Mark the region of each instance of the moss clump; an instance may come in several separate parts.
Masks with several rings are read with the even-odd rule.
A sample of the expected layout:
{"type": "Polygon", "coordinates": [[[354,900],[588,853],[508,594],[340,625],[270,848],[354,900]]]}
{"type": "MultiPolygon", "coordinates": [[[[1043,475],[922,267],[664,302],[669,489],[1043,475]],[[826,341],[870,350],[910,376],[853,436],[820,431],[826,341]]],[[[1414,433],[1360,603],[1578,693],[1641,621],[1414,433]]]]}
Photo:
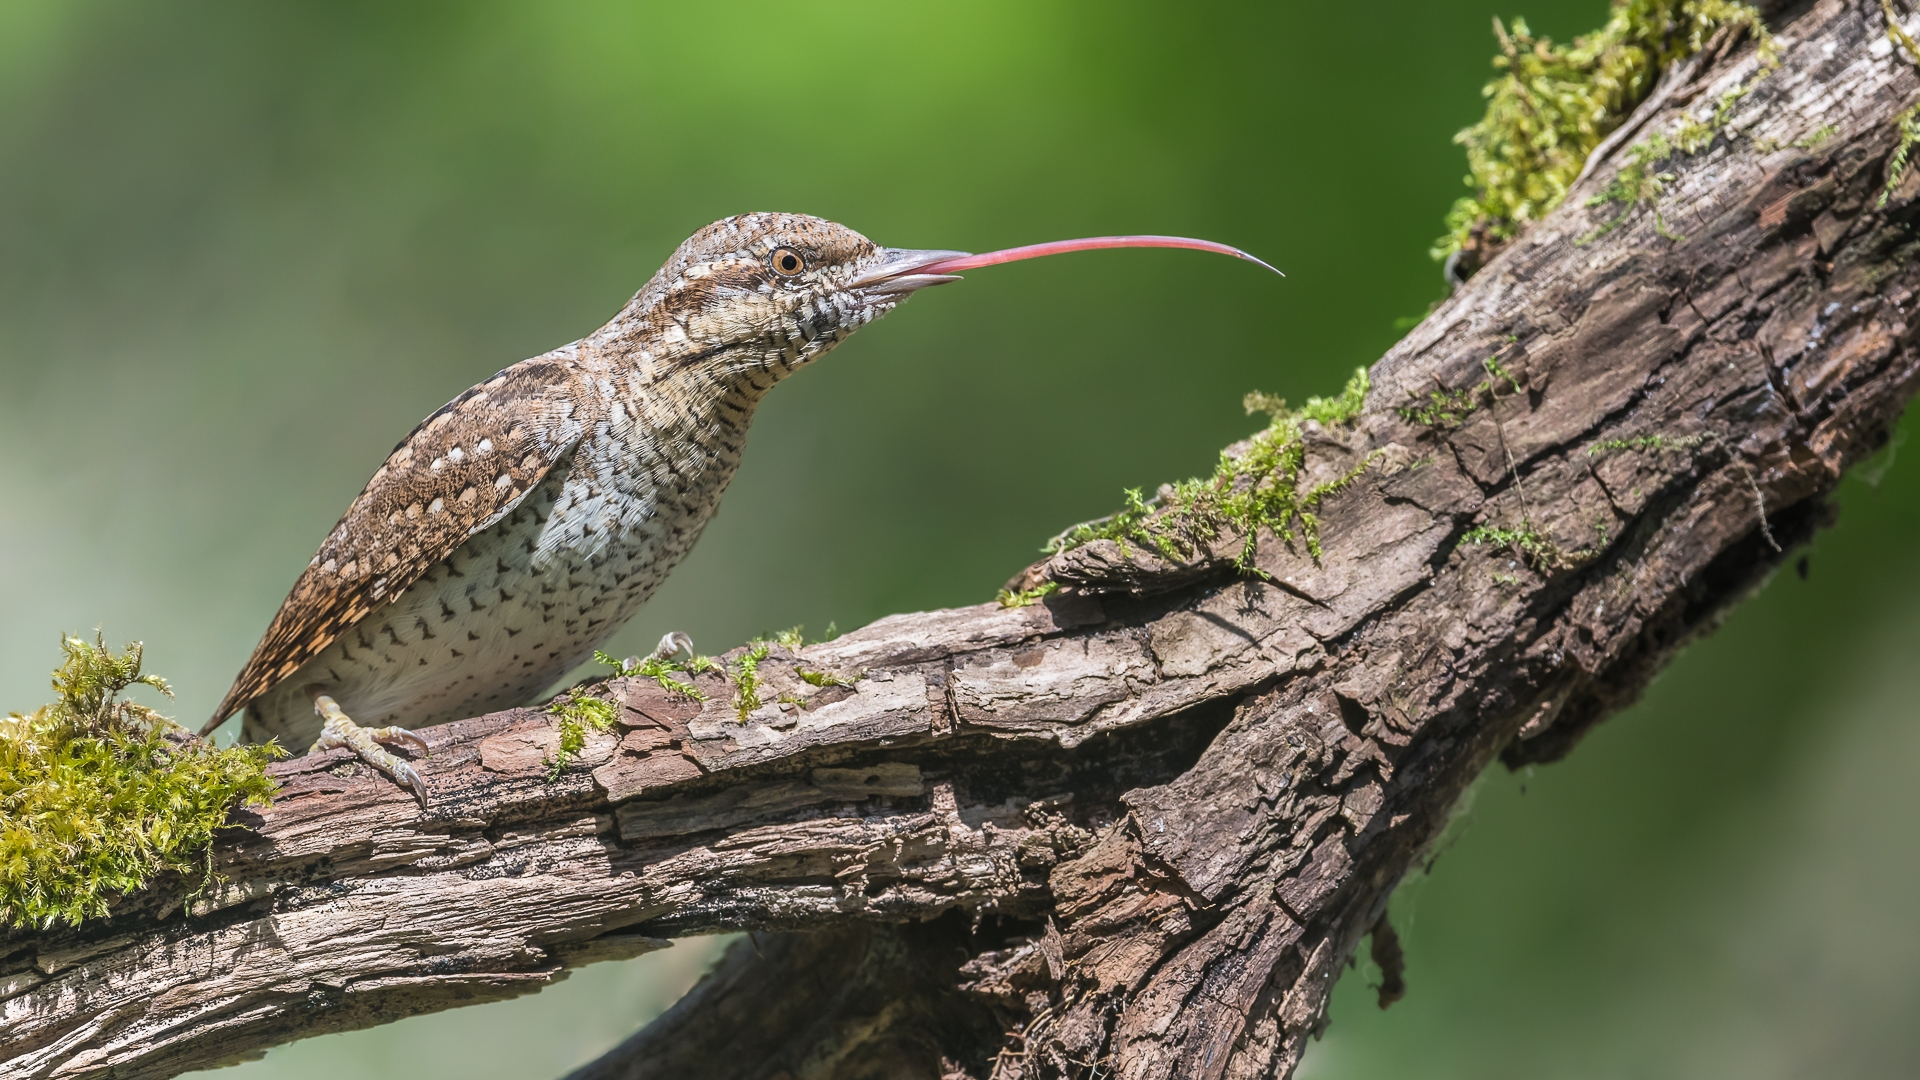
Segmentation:
{"type": "Polygon", "coordinates": [[[1524,520],[1518,528],[1498,528],[1490,526],[1479,526],[1462,535],[1462,543],[1503,547],[1526,560],[1530,565],[1543,570],[1571,565],[1572,560],[1565,551],[1524,520]]]}
{"type": "Polygon", "coordinates": [[[1691,154],[1703,151],[1726,126],[1736,105],[1762,80],[1779,67],[1780,49],[1755,8],[1749,5],[1716,0],[1702,7],[1717,26],[1742,27],[1755,38],[1759,62],[1754,73],[1745,80],[1720,95],[1710,116],[1704,122],[1690,114],[1683,116],[1675,132],[1674,143],[1680,151],[1691,154]]]}
{"type": "Polygon", "coordinates": [[[1920,102],[1916,102],[1897,117],[1895,123],[1900,136],[1898,143],[1889,161],[1888,176],[1876,204],[1876,209],[1883,208],[1904,178],[1913,146],[1920,141],[1920,102]]]}
{"type": "Polygon", "coordinates": [[[1757,138],[1753,140],[1753,146],[1758,152],[1769,153],[1789,148],[1806,150],[1818,148],[1838,132],[1838,127],[1831,125],[1823,125],[1805,137],[1784,144],[1770,138],[1757,138]]]}
{"type": "MultiPolygon", "coordinates": [[[[777,645],[796,652],[806,644],[803,625],[749,640],[746,652],[724,665],[713,657],[694,655],[684,660],[654,656],[621,660],[596,649],[595,659],[623,675],[653,678],[664,689],[704,703],[710,699],[688,677],[708,672],[724,674],[735,688],[733,702],[739,722],[744,723],[752,712],[764,704],[759,666],[777,645]]],[[[611,703],[580,696],[576,690],[554,702],[549,709],[561,716],[561,761],[554,765],[555,776],[567,757],[584,747],[585,729],[608,730],[615,716],[611,703]],[[597,709],[605,708],[603,723],[597,709]]],[[[812,670],[795,666],[795,674],[814,687],[852,687],[857,679],[822,670],[812,670]]],[[[782,694],[777,700],[805,708],[808,703],[791,694],[782,694]]],[[[837,625],[829,623],[824,641],[837,636],[837,625]]]]}
{"type": "MultiPolygon", "coordinates": [[[[1367,368],[1357,368],[1339,395],[1331,397],[1310,397],[1299,411],[1293,414],[1295,419],[1316,421],[1324,426],[1333,426],[1347,423],[1359,416],[1370,387],[1370,381],[1367,368]]],[[[1242,402],[1248,414],[1265,413],[1277,421],[1285,412],[1285,400],[1256,392],[1242,402]]]]}
{"type": "MultiPolygon", "coordinates": [[[[642,659],[632,670],[632,674],[653,679],[664,689],[698,701],[706,701],[706,695],[693,682],[677,677],[676,672],[690,671],[671,660],[650,656],[642,659]]],[[[705,660],[711,665],[711,658],[695,657],[695,661],[705,660]]]]}
{"type": "Polygon", "coordinates": [[[1501,382],[1507,383],[1513,393],[1522,392],[1523,388],[1516,377],[1500,363],[1496,354],[1481,361],[1488,376],[1469,390],[1455,390],[1444,386],[1428,392],[1424,398],[1416,397],[1413,403],[1396,409],[1397,414],[1409,422],[1444,431],[1458,429],[1464,422],[1466,417],[1485,404],[1498,399],[1501,382]]]}
{"type": "Polygon", "coordinates": [[[1249,413],[1266,412],[1272,417],[1268,427],[1245,441],[1238,451],[1224,451],[1212,476],[1169,485],[1150,501],[1137,488],[1124,491],[1124,509],[1109,517],[1077,525],[1050,540],[1041,550],[1054,555],[1102,538],[1149,547],[1171,561],[1183,560],[1228,531],[1241,535],[1245,542],[1235,564],[1242,572],[1252,570],[1260,531],[1264,528],[1285,543],[1302,542],[1316,560],[1322,555],[1314,510],[1326,497],[1354,483],[1372,461],[1371,456],[1344,475],[1302,491],[1298,484],[1307,459],[1302,424],[1312,421],[1327,427],[1347,423],[1359,414],[1370,384],[1366,368],[1359,368],[1339,395],[1329,398],[1313,397],[1299,410],[1290,410],[1282,399],[1258,392],[1247,395],[1244,403],[1249,413]]]}
{"type": "Polygon", "coordinates": [[[704,672],[721,670],[720,664],[711,657],[695,655],[683,660],[655,655],[618,659],[600,650],[595,650],[594,655],[596,662],[612,667],[617,674],[652,678],[666,691],[704,702],[708,697],[689,679],[682,679],[680,675],[693,676],[704,672]]]}
{"type": "MultiPolygon", "coordinates": [[[[749,643],[747,651],[728,664],[727,674],[735,689],[734,704],[738,721],[744,724],[751,713],[763,704],[759,694],[761,684],[758,670],[759,666],[770,654],[774,641],[765,639],[755,639],[749,643]]],[[[791,632],[797,643],[789,648],[798,648],[798,628],[791,632]]]]}
{"type": "Polygon", "coordinates": [[[1591,445],[1586,452],[1590,456],[1616,451],[1657,451],[1690,449],[1702,445],[1707,439],[1703,436],[1692,436],[1676,437],[1657,433],[1638,437],[1606,440],[1591,445]]]}
{"type": "MultiPolygon", "coordinates": [[[[549,762],[547,780],[551,782],[557,779],[584,748],[587,730],[603,733],[611,730],[617,721],[618,709],[611,701],[587,695],[584,688],[576,687],[555,698],[548,706],[548,712],[558,717],[559,742],[555,755],[549,762]]],[[[596,658],[605,654],[596,653],[596,658]]]]}
{"type": "MultiPolygon", "coordinates": [[[[1015,609],[1032,605],[1059,588],[1059,583],[1051,581],[1044,581],[1040,585],[1030,588],[1018,590],[1001,589],[996,596],[997,601],[1003,609],[1015,609]]],[[[1128,493],[1137,497],[1137,491],[1128,493]]]]}
{"type": "MultiPolygon", "coordinates": [[[[1913,146],[1920,141],[1920,101],[1900,113],[1895,122],[1900,138],[1888,164],[1886,181],[1875,208],[1883,208],[1904,178],[1913,146]]],[[[1901,26],[1898,15],[1890,0],[1881,0],[1882,13],[1886,23],[1886,34],[1895,51],[1920,71],[1920,46],[1901,26]]]]}
{"type": "MultiPolygon", "coordinates": [[[[1532,35],[1523,21],[1515,19],[1511,31],[1496,18],[1494,27],[1501,51],[1493,63],[1500,74],[1483,89],[1489,107],[1481,120],[1455,137],[1466,148],[1473,195],[1457,201],[1447,219],[1448,233],[1435,245],[1434,258],[1444,259],[1458,251],[1501,244],[1555,208],[1579,176],[1590,154],[1652,89],[1662,68],[1701,51],[1714,31],[1726,26],[1746,26],[1771,47],[1756,9],[1730,0],[1614,0],[1607,25],[1564,46],[1532,35]]],[[[1707,141],[1752,81],[1716,106],[1716,120],[1683,133],[1682,148],[1693,151],[1704,130],[1707,141]]]]}
{"type": "Polygon", "coordinates": [[[15,713],[0,722],[0,919],[11,925],[44,928],[108,914],[109,899],[141,888],[159,870],[190,872],[235,803],[268,805],[276,787],[264,767],[285,752],[274,743],[219,749],[194,737],[151,709],[120,698],[130,688],[141,684],[172,696],[164,679],[141,673],[142,646],[136,642],[117,655],[96,641],[64,637],[65,660],[52,677],[56,700],[26,715],[15,713]]]}
{"type": "Polygon", "coordinates": [[[856,679],[825,671],[795,667],[795,673],[806,683],[818,688],[837,687],[851,687],[855,685],[856,679]]]}
{"type": "MultiPolygon", "coordinates": [[[[724,670],[735,690],[734,699],[737,720],[744,724],[752,713],[764,703],[761,693],[763,686],[758,667],[769,657],[775,645],[797,653],[806,643],[801,625],[748,641],[746,651],[728,664],[724,670]]],[[[852,687],[860,676],[849,677],[823,670],[808,669],[796,665],[793,670],[802,681],[814,687],[852,687]]],[[[804,708],[810,703],[794,694],[781,694],[776,701],[804,708]]],[[[830,622],[825,640],[831,640],[837,633],[837,627],[830,622]]]]}
{"type": "Polygon", "coordinates": [[[1396,410],[1401,417],[1409,422],[1443,431],[1456,429],[1464,423],[1466,417],[1478,408],[1477,392],[1472,390],[1456,390],[1442,387],[1432,390],[1423,398],[1417,398],[1414,404],[1403,406],[1396,410]]]}
{"type": "Polygon", "coordinates": [[[1683,241],[1685,237],[1671,230],[1657,207],[1657,201],[1664,192],[1665,186],[1676,178],[1673,173],[1655,170],[1673,154],[1673,148],[1664,136],[1657,133],[1647,139],[1628,148],[1628,162],[1620,168],[1606,188],[1586,201],[1585,206],[1595,207],[1618,203],[1619,212],[1577,239],[1576,244],[1583,245],[1607,234],[1624,222],[1636,208],[1646,207],[1652,210],[1656,234],[1670,240],[1683,241]]]}
{"type": "MultiPolygon", "coordinates": [[[[1627,219],[1637,207],[1652,210],[1655,232],[1677,243],[1686,238],[1670,229],[1658,209],[1658,200],[1675,175],[1656,169],[1676,153],[1695,154],[1707,149],[1728,123],[1737,104],[1779,65],[1779,47],[1753,8],[1737,4],[1717,3],[1710,12],[1722,26],[1742,26],[1755,35],[1760,62],[1750,77],[1720,95],[1706,121],[1689,114],[1682,118],[1671,141],[1658,132],[1628,148],[1628,159],[1605,189],[1585,202],[1588,207],[1617,204],[1622,208],[1617,215],[1576,240],[1576,244],[1585,244],[1611,231],[1627,219]]],[[[1792,145],[1799,147],[1816,145],[1832,134],[1833,128],[1825,128],[1792,145]]]]}

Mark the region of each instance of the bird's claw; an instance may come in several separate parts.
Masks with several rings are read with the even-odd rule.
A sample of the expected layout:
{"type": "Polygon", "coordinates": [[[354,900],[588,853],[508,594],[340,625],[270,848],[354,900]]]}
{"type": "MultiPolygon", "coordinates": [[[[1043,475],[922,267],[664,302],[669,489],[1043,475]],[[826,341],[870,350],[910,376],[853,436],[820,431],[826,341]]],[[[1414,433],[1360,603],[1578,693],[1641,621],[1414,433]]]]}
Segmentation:
{"type": "Polygon", "coordinates": [[[363,761],[391,777],[414,794],[424,807],[427,801],[427,789],[423,779],[413,766],[382,746],[382,742],[408,743],[426,754],[428,748],[424,738],[406,728],[390,726],[374,729],[364,728],[349,718],[334,699],[323,693],[314,693],[313,698],[315,711],[323,720],[322,732],[308,753],[342,747],[350,749],[363,761]]]}
{"type": "MultiPolygon", "coordinates": [[[[663,635],[653,652],[645,660],[665,661],[683,652],[690,658],[696,655],[693,642],[688,634],[677,630],[663,635]]],[[[632,658],[625,664],[629,668],[637,667],[643,662],[642,658],[632,658]]]]}
{"type": "Polygon", "coordinates": [[[410,745],[425,756],[430,756],[430,749],[425,739],[411,730],[396,726],[389,726],[371,730],[368,734],[375,740],[382,743],[404,743],[410,745]]]}
{"type": "Polygon", "coordinates": [[[390,772],[394,779],[412,792],[423,806],[427,803],[428,798],[426,786],[423,779],[410,763],[395,758],[390,772]]]}
{"type": "Polygon", "coordinates": [[[694,655],[694,645],[689,635],[679,631],[672,631],[662,636],[653,654],[656,659],[666,660],[684,651],[690,657],[694,655]]]}

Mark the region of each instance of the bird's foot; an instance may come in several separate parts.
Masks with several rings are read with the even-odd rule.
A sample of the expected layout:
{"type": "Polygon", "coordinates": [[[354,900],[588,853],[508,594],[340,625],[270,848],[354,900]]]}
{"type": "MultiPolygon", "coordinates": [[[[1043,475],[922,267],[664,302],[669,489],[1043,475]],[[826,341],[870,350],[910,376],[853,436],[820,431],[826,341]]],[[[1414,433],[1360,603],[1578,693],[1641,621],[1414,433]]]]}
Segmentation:
{"type": "Polygon", "coordinates": [[[334,699],[323,693],[314,693],[313,698],[315,712],[323,719],[323,730],[308,753],[342,747],[349,748],[366,763],[383,772],[413,792],[424,806],[428,800],[424,781],[412,765],[385,748],[381,743],[407,743],[425,754],[429,751],[425,740],[410,730],[394,726],[366,729],[348,717],[334,699]]]}
{"type": "Polygon", "coordinates": [[[669,660],[683,651],[690,659],[696,656],[694,645],[689,635],[683,632],[675,631],[663,635],[649,659],[664,661],[669,660]]]}
{"type": "Polygon", "coordinates": [[[620,672],[624,674],[639,672],[644,668],[663,670],[677,666],[668,662],[683,652],[690,661],[697,659],[691,637],[683,632],[673,631],[664,635],[651,653],[644,656],[630,656],[620,662],[620,672]]]}
{"type": "Polygon", "coordinates": [[[674,631],[663,636],[653,651],[645,656],[631,656],[620,662],[619,674],[652,678],[666,691],[704,702],[705,696],[690,679],[679,677],[697,675],[705,671],[719,670],[718,664],[710,658],[702,657],[696,653],[691,638],[683,632],[674,631]],[[686,661],[675,660],[682,652],[686,655],[686,661]]]}

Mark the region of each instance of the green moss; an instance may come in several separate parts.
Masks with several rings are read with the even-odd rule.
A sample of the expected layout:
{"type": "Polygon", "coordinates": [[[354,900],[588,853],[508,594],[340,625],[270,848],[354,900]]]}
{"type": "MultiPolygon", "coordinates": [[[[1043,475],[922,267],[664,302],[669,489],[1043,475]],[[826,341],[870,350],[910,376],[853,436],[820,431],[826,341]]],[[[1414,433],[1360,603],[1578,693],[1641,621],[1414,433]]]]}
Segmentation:
{"type": "Polygon", "coordinates": [[[673,661],[650,656],[643,659],[633,670],[633,674],[654,679],[663,689],[699,701],[706,701],[706,695],[693,682],[676,677],[676,672],[684,670],[673,661]]]}
{"type": "Polygon", "coordinates": [[[600,650],[595,650],[594,655],[596,662],[612,667],[618,674],[651,678],[665,690],[699,701],[707,701],[707,696],[689,679],[681,679],[680,675],[691,676],[710,671],[721,672],[721,665],[711,657],[695,655],[683,660],[653,656],[618,659],[600,650]]]}
{"type": "MultiPolygon", "coordinates": [[[[747,651],[735,658],[727,668],[727,675],[735,689],[734,704],[738,721],[744,724],[751,713],[763,704],[759,694],[761,684],[758,670],[759,666],[770,654],[774,641],[757,639],[750,642],[747,651]]],[[[797,627],[793,632],[797,638],[797,627]]]]}
{"type": "Polygon", "coordinates": [[[1490,526],[1479,526],[1462,535],[1461,543],[1477,545],[1490,545],[1504,548],[1521,557],[1539,570],[1571,565],[1572,559],[1559,546],[1542,534],[1528,522],[1523,521],[1518,528],[1498,528],[1490,526]]]}
{"type": "Polygon", "coordinates": [[[1771,138],[1757,138],[1753,140],[1753,146],[1758,152],[1768,153],[1788,148],[1805,150],[1818,148],[1839,131],[1834,125],[1823,125],[1807,136],[1789,143],[1783,144],[1771,138]]]}
{"type": "Polygon", "coordinates": [[[593,656],[597,662],[613,668],[618,674],[651,678],[665,690],[699,701],[707,700],[706,695],[689,679],[679,678],[681,674],[691,675],[708,670],[718,670],[719,665],[709,657],[696,656],[684,661],[654,656],[619,659],[596,649],[593,656]]]}
{"type": "MultiPolygon", "coordinates": [[[[689,678],[708,671],[725,675],[734,688],[733,703],[738,721],[745,723],[751,713],[764,704],[759,667],[776,645],[797,652],[807,643],[801,625],[748,641],[746,651],[725,665],[713,657],[697,655],[685,660],[655,657],[619,659],[597,650],[594,659],[621,674],[652,678],[666,690],[703,702],[709,699],[689,678]]],[[[555,701],[550,710],[561,715],[560,758],[553,764],[551,775],[557,776],[567,760],[583,748],[587,726],[606,731],[616,717],[612,703],[583,697],[576,691],[555,701]],[[604,724],[597,721],[597,714],[576,714],[570,711],[577,708],[593,711],[605,707],[604,724]]],[[[830,672],[795,667],[795,673],[805,682],[815,687],[854,686],[856,679],[830,672]]],[[[783,694],[776,700],[805,707],[806,701],[792,694],[783,694]]],[[[837,635],[837,625],[828,624],[826,641],[837,635]]]]}
{"type": "Polygon", "coordinates": [[[1396,413],[1409,422],[1443,431],[1456,429],[1464,423],[1466,417],[1486,403],[1490,403],[1498,398],[1501,381],[1507,383],[1515,394],[1523,389],[1515,376],[1499,362],[1496,354],[1481,361],[1488,377],[1470,389],[1460,390],[1442,387],[1429,391],[1425,397],[1416,397],[1413,403],[1397,408],[1396,413]]]}
{"type": "Polygon", "coordinates": [[[1730,120],[1734,109],[1760,82],[1777,69],[1780,63],[1780,48],[1754,7],[1725,0],[1701,3],[1700,8],[1716,25],[1742,27],[1755,38],[1759,62],[1753,74],[1745,80],[1721,94],[1708,120],[1702,121],[1690,114],[1683,116],[1675,132],[1674,141],[1678,149],[1689,154],[1698,153],[1707,148],[1730,120]]]}
{"type": "MultiPolygon", "coordinates": [[[[1898,143],[1889,160],[1886,180],[1875,208],[1883,208],[1904,178],[1913,146],[1920,141],[1920,102],[1916,102],[1897,116],[1895,122],[1899,137],[1898,143]]],[[[1900,25],[1898,15],[1890,0],[1881,0],[1880,4],[1886,25],[1886,35],[1895,50],[1920,72],[1920,46],[1900,25]]]]}
{"type": "Polygon", "coordinates": [[[1900,137],[1895,149],[1889,160],[1887,179],[1880,196],[1876,202],[1876,208],[1883,208],[1904,178],[1913,146],[1920,141],[1920,101],[1901,112],[1895,121],[1900,137]]]}
{"type": "Polygon", "coordinates": [[[1160,496],[1148,501],[1137,488],[1124,491],[1124,508],[1109,517],[1077,525],[1050,540],[1042,551],[1052,555],[1101,539],[1115,540],[1126,551],[1130,543],[1153,549],[1172,562],[1185,559],[1228,531],[1245,538],[1235,565],[1243,571],[1252,569],[1262,528],[1286,543],[1302,542],[1316,560],[1321,554],[1315,508],[1328,496],[1351,484],[1373,460],[1371,456],[1344,476],[1303,491],[1298,486],[1307,459],[1302,424],[1313,421],[1328,426],[1350,422],[1359,413],[1370,385],[1367,370],[1356,370],[1341,394],[1328,398],[1313,397],[1299,410],[1288,410],[1283,400],[1257,392],[1246,397],[1247,411],[1270,413],[1270,426],[1245,441],[1239,452],[1225,451],[1211,477],[1172,484],[1160,496]]]}
{"type": "Polygon", "coordinates": [[[1655,170],[1673,154],[1673,148],[1664,136],[1656,133],[1648,139],[1629,147],[1627,163],[1620,168],[1606,188],[1586,201],[1585,205],[1591,207],[1618,204],[1620,209],[1617,214],[1575,240],[1576,245],[1584,245],[1608,233],[1627,220],[1636,208],[1645,207],[1652,211],[1656,233],[1669,240],[1684,241],[1685,237],[1671,230],[1658,209],[1658,199],[1675,176],[1669,172],[1655,170]]]}
{"type": "MultiPolygon", "coordinates": [[[[1057,582],[1046,581],[1035,587],[1015,591],[1003,589],[998,592],[995,598],[1004,609],[1013,609],[1028,606],[1057,590],[1059,586],[1057,582]]],[[[1132,493],[1137,497],[1137,492],[1132,493]]]]}
{"type": "Polygon", "coordinates": [[[1656,451],[1688,449],[1702,445],[1706,441],[1704,436],[1673,437],[1658,433],[1630,438],[1605,440],[1591,445],[1586,452],[1590,456],[1615,451],[1656,451]]]}
{"type": "MultiPolygon", "coordinates": [[[[581,687],[576,687],[555,698],[548,706],[548,712],[558,717],[559,743],[555,756],[549,761],[548,782],[556,780],[584,747],[588,728],[603,733],[612,730],[618,717],[618,709],[611,701],[591,696],[581,687]]],[[[606,655],[596,652],[596,659],[606,655]]]]}
{"type": "Polygon", "coordinates": [[[1838,132],[1837,126],[1829,124],[1818,128],[1811,134],[1790,144],[1794,149],[1815,149],[1822,145],[1838,132]]]}
{"type": "Polygon", "coordinates": [[[829,672],[796,667],[795,672],[804,682],[816,687],[852,687],[857,680],[829,672]]]}
{"type": "Polygon", "coordinates": [[[1258,391],[1251,391],[1244,396],[1243,405],[1247,415],[1264,414],[1275,416],[1287,411],[1287,406],[1284,398],[1258,391]]]}
{"type": "MultiPolygon", "coordinates": [[[[709,699],[690,679],[680,678],[708,672],[723,673],[734,687],[733,705],[740,723],[764,703],[759,667],[776,645],[796,652],[806,645],[803,626],[797,626],[749,641],[745,652],[726,665],[709,656],[694,656],[684,661],[654,657],[619,659],[596,649],[595,660],[622,674],[653,678],[663,688],[701,702],[709,699]]],[[[577,690],[558,699],[548,708],[561,716],[561,757],[553,766],[552,775],[556,776],[570,757],[584,747],[585,729],[607,730],[616,718],[613,704],[582,696],[577,690]],[[604,707],[604,723],[599,721],[599,708],[604,707]]],[[[795,675],[814,687],[852,687],[858,678],[795,666],[795,675]]],[[[805,707],[807,701],[786,693],[776,700],[805,707]]],[[[826,641],[837,635],[837,625],[829,623],[826,641]]]]}
{"type": "Polygon", "coordinates": [[[1109,516],[1073,526],[1052,538],[1041,549],[1044,554],[1057,554],[1099,539],[1113,539],[1126,551],[1129,540],[1150,547],[1157,547],[1153,534],[1145,528],[1145,523],[1157,509],[1158,499],[1147,501],[1138,488],[1123,489],[1123,509],[1109,516]]]}
{"type": "MultiPolygon", "coordinates": [[[[1487,392],[1491,395],[1497,391],[1497,382],[1506,381],[1514,393],[1520,393],[1523,389],[1517,378],[1500,363],[1497,354],[1483,359],[1482,365],[1488,372],[1490,381],[1487,386],[1487,392]]],[[[1517,336],[1509,335],[1509,342],[1518,341],[1517,336]]]]}
{"type": "Polygon", "coordinates": [[[142,647],[137,642],[116,655],[97,640],[63,637],[64,661],[52,679],[57,700],[26,715],[10,714],[0,725],[0,919],[9,925],[47,928],[62,920],[72,924],[108,913],[110,899],[140,889],[157,871],[200,872],[210,881],[211,867],[196,867],[195,856],[205,849],[235,803],[266,805],[277,787],[264,767],[285,752],[273,743],[219,749],[190,735],[156,712],[120,696],[140,684],[172,696],[164,679],[141,673],[142,647]]]}
{"type": "MultiPolygon", "coordinates": [[[[1359,416],[1370,387],[1369,375],[1366,368],[1357,368],[1339,395],[1330,398],[1310,397],[1298,413],[1300,419],[1315,421],[1329,427],[1348,423],[1359,416]]],[[[1279,414],[1275,410],[1259,409],[1248,412],[1265,412],[1277,418],[1279,414]]],[[[1277,400],[1277,404],[1283,409],[1285,400],[1277,400]]]]}
{"type": "MultiPolygon", "coordinates": [[[[1747,26],[1769,51],[1773,46],[1754,7],[1729,0],[1614,0],[1606,26],[1564,45],[1533,36],[1523,21],[1516,19],[1510,31],[1496,19],[1493,27],[1501,49],[1493,64],[1500,74],[1482,90],[1489,107],[1481,120],[1455,137],[1467,150],[1471,196],[1458,200],[1447,218],[1448,233],[1436,245],[1433,256],[1440,260],[1475,243],[1503,243],[1557,207],[1581,172],[1590,154],[1652,89],[1662,68],[1700,51],[1714,31],[1724,26],[1747,26]]],[[[1691,152],[1709,141],[1753,80],[1721,97],[1712,121],[1682,131],[1682,148],[1691,152]]]]}
{"type": "Polygon", "coordinates": [[[1400,407],[1397,411],[1402,418],[1412,423],[1441,430],[1457,429],[1478,406],[1476,391],[1438,388],[1428,392],[1424,398],[1417,398],[1415,404],[1400,407]]]}

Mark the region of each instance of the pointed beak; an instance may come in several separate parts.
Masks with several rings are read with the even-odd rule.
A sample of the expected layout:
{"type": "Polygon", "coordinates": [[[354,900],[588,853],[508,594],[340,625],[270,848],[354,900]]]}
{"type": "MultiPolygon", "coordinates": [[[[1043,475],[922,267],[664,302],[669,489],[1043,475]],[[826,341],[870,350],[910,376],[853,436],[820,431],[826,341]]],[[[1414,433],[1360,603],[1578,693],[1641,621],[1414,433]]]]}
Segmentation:
{"type": "Polygon", "coordinates": [[[922,288],[961,280],[957,275],[921,272],[927,266],[968,257],[968,252],[936,250],[882,249],[879,258],[850,283],[850,287],[874,294],[909,294],[922,288]]]}

